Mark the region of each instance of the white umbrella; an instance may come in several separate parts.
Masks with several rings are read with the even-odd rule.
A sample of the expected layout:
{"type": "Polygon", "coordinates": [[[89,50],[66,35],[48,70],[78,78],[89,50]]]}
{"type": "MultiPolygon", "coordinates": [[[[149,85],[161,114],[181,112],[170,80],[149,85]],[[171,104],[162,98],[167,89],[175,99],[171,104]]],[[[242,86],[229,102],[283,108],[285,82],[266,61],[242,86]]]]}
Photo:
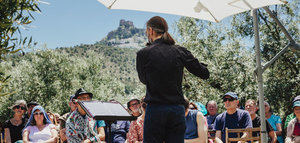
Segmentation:
{"type": "MultiPolygon", "coordinates": [[[[288,2],[281,0],[97,0],[103,4],[110,9],[123,9],[143,11],[162,13],[172,14],[190,17],[214,22],[218,22],[226,17],[243,12],[247,11],[252,10],[253,14],[253,18],[255,39],[256,67],[257,65],[255,72],[257,77],[258,85],[260,116],[262,121],[266,120],[265,119],[264,97],[263,86],[263,81],[262,74],[264,70],[268,67],[286,51],[287,51],[287,48],[291,47],[299,51],[300,47],[299,44],[294,41],[287,31],[279,21],[273,14],[266,6],[278,4],[284,4],[288,2]],[[289,40],[290,42],[287,46],[278,53],[273,59],[262,66],[261,63],[259,36],[258,22],[257,13],[257,9],[263,7],[275,21],[289,40]]],[[[261,122],[261,134],[262,132],[261,140],[263,143],[267,143],[266,128],[266,122],[261,122]]]]}
{"type": "Polygon", "coordinates": [[[132,10],[153,12],[162,13],[172,14],[190,17],[206,20],[214,22],[219,22],[224,18],[236,14],[246,11],[270,5],[282,4],[286,2],[282,0],[97,0],[101,3],[104,4],[107,8],[112,9],[123,9],[132,10]]]}

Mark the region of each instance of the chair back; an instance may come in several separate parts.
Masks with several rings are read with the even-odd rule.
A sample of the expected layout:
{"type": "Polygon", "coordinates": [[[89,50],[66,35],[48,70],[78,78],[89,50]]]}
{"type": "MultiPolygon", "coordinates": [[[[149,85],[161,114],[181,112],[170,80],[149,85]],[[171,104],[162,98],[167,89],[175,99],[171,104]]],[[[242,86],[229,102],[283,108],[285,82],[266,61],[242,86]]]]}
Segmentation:
{"type": "Polygon", "coordinates": [[[258,141],[260,143],[261,141],[260,137],[260,133],[259,134],[259,136],[255,137],[252,136],[253,131],[254,132],[260,132],[260,129],[259,126],[258,128],[254,128],[240,129],[230,129],[226,128],[225,130],[226,134],[226,143],[241,141],[245,141],[246,142],[250,141],[252,143],[258,141]],[[236,133],[237,135],[237,137],[235,138],[230,138],[229,135],[231,133],[236,133]],[[245,133],[243,132],[248,132],[248,136],[244,138],[241,138],[241,134],[245,133]]]}

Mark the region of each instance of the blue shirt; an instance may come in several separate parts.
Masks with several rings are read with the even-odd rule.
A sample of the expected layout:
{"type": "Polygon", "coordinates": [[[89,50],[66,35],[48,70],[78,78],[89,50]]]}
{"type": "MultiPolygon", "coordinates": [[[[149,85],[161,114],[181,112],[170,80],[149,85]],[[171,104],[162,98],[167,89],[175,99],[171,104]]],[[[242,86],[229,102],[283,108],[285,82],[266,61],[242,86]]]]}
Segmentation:
{"type": "MultiPolygon", "coordinates": [[[[126,134],[128,133],[130,125],[130,122],[128,121],[117,121],[111,124],[111,137],[112,141],[111,142],[114,143],[124,143],[126,140],[126,134]]],[[[106,139],[105,137],[106,142],[109,142],[108,140],[108,136],[109,132],[108,133],[108,128],[106,128],[106,139]]]]}
{"type": "MultiPolygon", "coordinates": [[[[282,122],[280,117],[272,114],[270,118],[268,119],[267,119],[270,124],[274,130],[274,131],[278,131],[278,128],[277,130],[276,124],[280,123],[281,125],[282,122]]],[[[283,143],[284,142],[282,136],[277,136],[277,139],[279,143],[283,143]]]]}
{"type": "Polygon", "coordinates": [[[213,116],[209,115],[206,116],[208,127],[208,129],[213,129],[213,126],[216,118],[218,114],[217,114],[213,116]]]}
{"type": "Polygon", "coordinates": [[[185,133],[185,137],[183,138],[188,139],[193,139],[198,137],[198,132],[197,127],[198,129],[197,122],[197,115],[198,111],[196,110],[189,110],[187,115],[185,119],[186,129],[185,133]]]}
{"type": "MultiPolygon", "coordinates": [[[[221,132],[221,138],[223,142],[227,142],[225,140],[225,130],[226,128],[231,129],[239,129],[252,128],[252,121],[249,112],[245,111],[246,110],[237,109],[237,111],[233,114],[228,114],[226,111],[218,115],[215,120],[214,125],[214,130],[220,130],[221,132]]],[[[237,134],[233,133],[232,133],[228,135],[230,136],[229,137],[233,138],[237,137],[237,134]]]]}

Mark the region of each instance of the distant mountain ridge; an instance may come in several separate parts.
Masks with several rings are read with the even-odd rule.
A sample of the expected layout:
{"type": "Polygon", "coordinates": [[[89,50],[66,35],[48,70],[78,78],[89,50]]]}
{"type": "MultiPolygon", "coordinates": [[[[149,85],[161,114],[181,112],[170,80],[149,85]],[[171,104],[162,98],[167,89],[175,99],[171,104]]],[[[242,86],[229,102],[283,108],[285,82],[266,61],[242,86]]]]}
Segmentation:
{"type": "Polygon", "coordinates": [[[135,48],[139,49],[143,47],[144,47],[147,38],[145,34],[145,29],[137,28],[134,25],[132,21],[127,21],[123,19],[121,19],[119,25],[119,27],[115,30],[112,31],[107,34],[107,36],[97,43],[102,44],[109,46],[112,46],[122,48],[135,48]]]}

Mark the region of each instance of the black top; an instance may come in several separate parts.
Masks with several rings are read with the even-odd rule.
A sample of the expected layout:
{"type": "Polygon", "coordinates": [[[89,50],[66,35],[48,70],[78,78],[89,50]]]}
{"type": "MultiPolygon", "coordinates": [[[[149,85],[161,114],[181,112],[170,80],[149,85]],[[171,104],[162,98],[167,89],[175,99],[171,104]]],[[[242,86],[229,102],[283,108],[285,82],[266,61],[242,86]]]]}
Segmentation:
{"type": "MultiPolygon", "coordinates": [[[[258,117],[254,118],[254,120],[252,120],[252,122],[253,128],[260,127],[261,123],[260,117],[256,116],[258,117]]],[[[272,131],[273,131],[273,129],[268,121],[266,119],[266,129],[268,133],[272,131]]],[[[255,137],[259,136],[259,132],[254,132],[253,131],[252,136],[255,137]]]]}
{"type": "Polygon", "coordinates": [[[171,104],[184,104],[184,99],[182,91],[182,85],[183,69],[185,66],[187,70],[198,77],[205,79],[209,78],[209,72],[205,65],[199,62],[186,48],[175,45],[170,45],[163,43],[163,39],[157,39],[150,45],[145,48],[141,49],[137,54],[137,62],[136,66],[139,78],[141,82],[145,84],[147,88],[146,95],[144,101],[148,103],[171,104]]]}
{"type": "Polygon", "coordinates": [[[10,121],[10,120],[5,121],[4,125],[3,126],[4,130],[6,128],[9,128],[10,133],[11,141],[13,143],[19,140],[22,140],[22,131],[25,126],[26,123],[24,118],[23,117],[22,122],[19,126],[14,126],[10,121]]]}

